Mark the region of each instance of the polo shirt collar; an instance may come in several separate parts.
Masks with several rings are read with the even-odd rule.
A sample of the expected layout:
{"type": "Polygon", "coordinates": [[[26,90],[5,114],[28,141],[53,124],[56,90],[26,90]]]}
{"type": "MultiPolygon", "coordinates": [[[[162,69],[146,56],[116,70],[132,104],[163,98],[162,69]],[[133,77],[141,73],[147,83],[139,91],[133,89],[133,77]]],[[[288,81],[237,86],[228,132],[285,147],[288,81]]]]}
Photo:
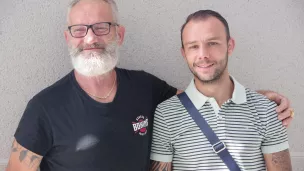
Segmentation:
{"type": "MultiPolygon", "coordinates": [[[[197,89],[194,82],[194,80],[193,78],[185,91],[188,96],[196,108],[196,109],[200,109],[208,100],[211,97],[208,97],[204,95],[200,92],[197,89]]],[[[238,82],[237,81],[234,77],[230,76],[230,77],[234,84],[234,89],[231,100],[232,101],[237,104],[241,104],[247,102],[246,96],[246,92],[245,87],[238,82]]]]}

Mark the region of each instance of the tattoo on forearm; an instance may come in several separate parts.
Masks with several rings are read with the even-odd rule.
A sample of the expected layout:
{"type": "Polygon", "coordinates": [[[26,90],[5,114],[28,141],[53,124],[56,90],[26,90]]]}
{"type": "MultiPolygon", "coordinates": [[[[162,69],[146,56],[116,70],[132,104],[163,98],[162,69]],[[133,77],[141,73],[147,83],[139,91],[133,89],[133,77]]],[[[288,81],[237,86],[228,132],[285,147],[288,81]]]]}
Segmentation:
{"type": "Polygon", "coordinates": [[[285,171],[292,171],[292,169],[290,157],[289,151],[288,149],[280,152],[274,153],[272,155],[272,161],[273,165],[277,168],[280,168],[280,170],[285,171]]]}
{"type": "Polygon", "coordinates": [[[19,158],[20,162],[24,161],[24,160],[27,156],[27,152],[29,151],[26,150],[22,150],[20,153],[20,154],[19,158]]]}
{"type": "Polygon", "coordinates": [[[150,169],[150,171],[171,171],[171,163],[167,163],[155,161],[152,161],[150,169]]]}
{"type": "Polygon", "coordinates": [[[42,157],[36,155],[31,152],[30,151],[23,148],[16,142],[16,139],[13,143],[12,148],[12,152],[15,153],[19,153],[19,160],[22,164],[23,163],[30,168],[38,167],[41,161],[42,157]]]}
{"type": "Polygon", "coordinates": [[[21,147],[16,141],[15,139],[12,145],[12,152],[16,152],[21,150],[21,147]]]}

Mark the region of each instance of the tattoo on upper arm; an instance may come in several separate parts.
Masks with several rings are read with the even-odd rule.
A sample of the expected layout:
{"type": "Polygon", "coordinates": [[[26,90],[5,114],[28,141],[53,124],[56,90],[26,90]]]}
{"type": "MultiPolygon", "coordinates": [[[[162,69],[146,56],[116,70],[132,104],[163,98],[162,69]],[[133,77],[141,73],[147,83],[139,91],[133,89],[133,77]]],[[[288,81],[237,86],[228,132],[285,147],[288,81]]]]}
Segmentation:
{"type": "Polygon", "coordinates": [[[12,147],[12,153],[19,153],[19,161],[24,164],[29,168],[31,168],[38,167],[42,159],[43,158],[39,156],[24,148],[18,144],[16,140],[14,140],[12,147]]]}
{"type": "Polygon", "coordinates": [[[162,162],[154,161],[150,161],[152,162],[151,164],[150,171],[171,171],[171,161],[170,163],[162,162]]]}
{"type": "Polygon", "coordinates": [[[275,153],[272,154],[272,162],[273,164],[276,168],[280,168],[280,170],[285,171],[291,171],[292,169],[290,157],[289,151],[287,148],[286,150],[275,153]]]}

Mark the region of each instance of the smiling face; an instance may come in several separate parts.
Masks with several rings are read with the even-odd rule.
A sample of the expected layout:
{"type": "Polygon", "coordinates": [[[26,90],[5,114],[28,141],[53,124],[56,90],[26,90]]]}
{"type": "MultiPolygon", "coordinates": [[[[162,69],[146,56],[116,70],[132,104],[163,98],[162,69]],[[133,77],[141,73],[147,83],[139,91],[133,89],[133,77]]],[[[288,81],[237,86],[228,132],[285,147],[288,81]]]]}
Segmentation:
{"type": "Polygon", "coordinates": [[[187,62],[190,69],[194,76],[202,82],[207,83],[220,79],[223,74],[228,74],[227,66],[228,62],[228,56],[230,56],[233,50],[234,46],[234,41],[231,37],[227,42],[227,37],[225,27],[221,21],[214,17],[210,16],[210,17],[203,19],[199,19],[190,21],[185,27],[182,34],[183,43],[182,54],[187,62]]]}
{"type": "MultiPolygon", "coordinates": [[[[109,72],[117,65],[118,59],[118,47],[122,44],[125,30],[122,26],[110,25],[108,34],[100,36],[95,35],[92,28],[89,29],[86,36],[81,38],[76,38],[71,35],[69,31],[65,31],[65,37],[68,44],[70,54],[73,66],[76,71],[81,74],[87,76],[95,76],[102,75],[109,72]]],[[[98,0],[82,0],[72,7],[69,13],[68,20],[68,26],[79,25],[90,25],[102,22],[108,22],[115,23],[112,8],[110,4],[104,1],[98,0]]],[[[99,27],[95,26],[94,29],[99,27]]]]}

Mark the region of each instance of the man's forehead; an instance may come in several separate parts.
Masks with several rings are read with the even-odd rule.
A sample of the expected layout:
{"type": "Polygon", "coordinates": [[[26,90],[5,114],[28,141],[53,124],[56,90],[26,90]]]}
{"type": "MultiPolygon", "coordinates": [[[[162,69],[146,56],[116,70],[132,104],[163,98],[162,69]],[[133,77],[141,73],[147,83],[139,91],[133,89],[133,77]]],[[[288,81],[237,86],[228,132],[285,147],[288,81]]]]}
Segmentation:
{"type": "Polygon", "coordinates": [[[91,4],[110,4],[103,0],[79,0],[78,3],[74,4],[74,7],[79,5],[82,6],[82,5],[90,3],[91,4]]]}
{"type": "Polygon", "coordinates": [[[111,14],[112,10],[111,5],[105,2],[106,1],[89,0],[83,0],[81,1],[71,8],[71,13],[82,13],[95,12],[99,12],[97,13],[103,12],[105,13],[110,12],[111,14]]]}
{"type": "Polygon", "coordinates": [[[92,24],[95,22],[109,22],[113,21],[113,14],[112,10],[111,5],[103,1],[91,0],[85,0],[81,1],[72,8],[70,12],[69,17],[71,23],[69,24],[87,24],[91,23],[92,24]]]}
{"type": "Polygon", "coordinates": [[[192,42],[192,41],[197,40],[203,38],[204,40],[208,40],[221,39],[221,37],[225,38],[226,37],[226,33],[224,25],[218,20],[216,19],[208,19],[210,18],[202,20],[197,20],[191,21],[186,25],[184,30],[183,33],[183,38],[185,42],[187,39],[191,39],[193,40],[187,40],[192,42]]]}
{"type": "Polygon", "coordinates": [[[201,31],[207,31],[212,32],[221,31],[225,31],[225,27],[223,23],[221,21],[214,17],[209,17],[205,19],[199,19],[193,20],[188,23],[185,28],[185,31],[190,30],[191,30],[190,32],[194,30],[201,31]]]}

